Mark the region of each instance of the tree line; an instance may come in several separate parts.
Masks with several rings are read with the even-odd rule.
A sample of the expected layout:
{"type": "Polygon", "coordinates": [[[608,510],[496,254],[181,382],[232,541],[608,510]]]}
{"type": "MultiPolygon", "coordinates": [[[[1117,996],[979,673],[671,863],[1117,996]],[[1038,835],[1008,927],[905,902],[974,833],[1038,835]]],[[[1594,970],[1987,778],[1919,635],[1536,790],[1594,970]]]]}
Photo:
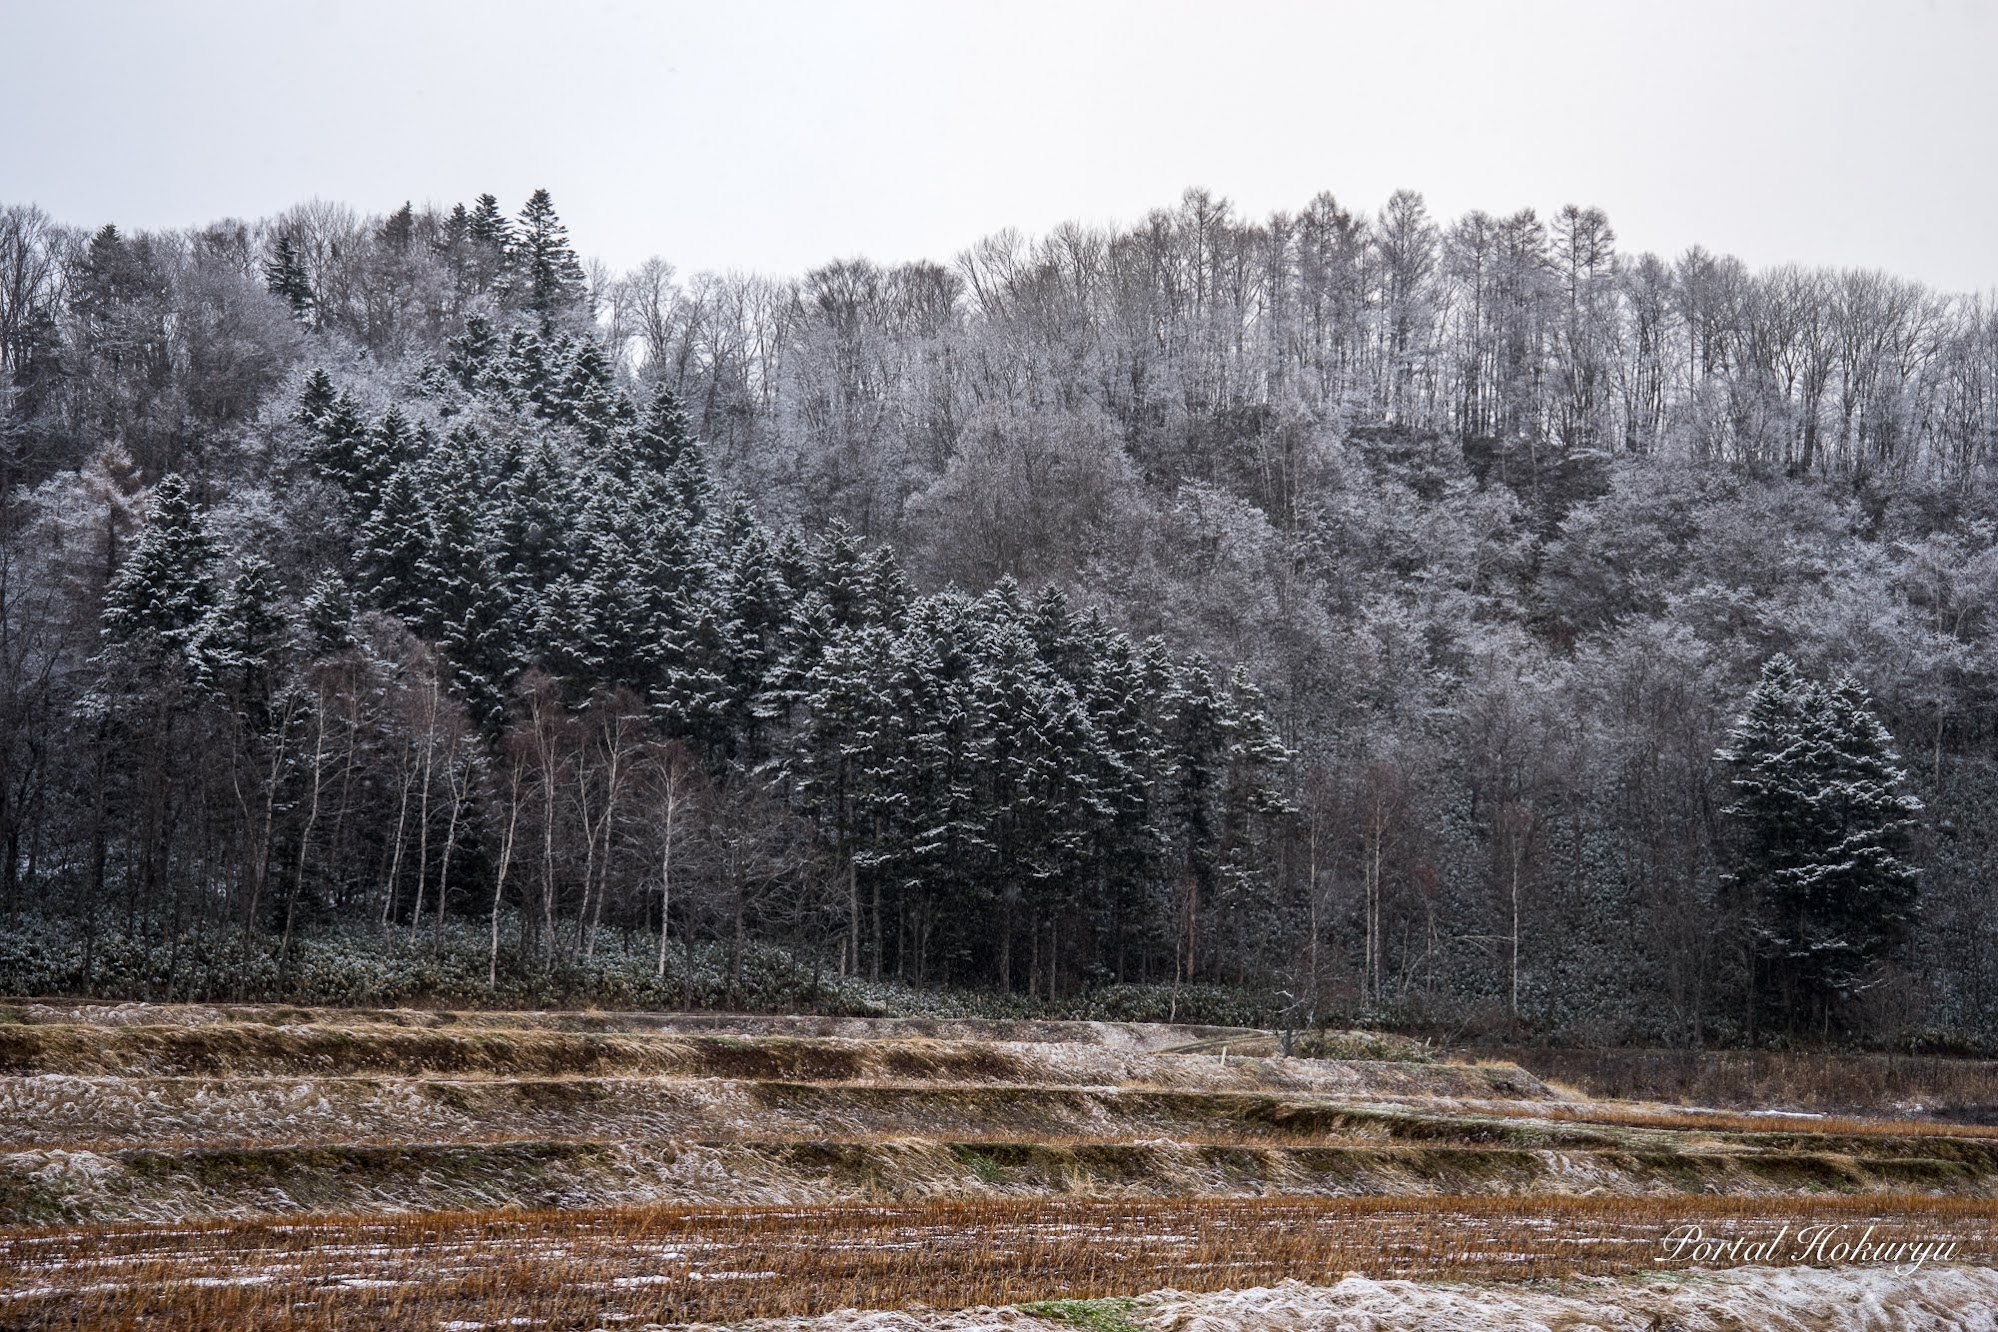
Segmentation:
{"type": "Polygon", "coordinates": [[[1133,227],[989,237],[947,265],[837,262],[798,278],[609,271],[578,259],[545,193],[511,218],[494,201],[365,217],[327,203],[185,233],[74,232],[19,206],[0,225],[0,387],[7,475],[5,888],[10,912],[72,912],[79,930],[176,930],[200,918],[273,943],[344,921],[412,932],[480,921],[494,970],[588,958],[602,936],[778,942],[836,973],[1057,995],[1122,981],[1223,980],[1294,1000],[1298,1012],[1702,1043],[1793,1029],[1974,1041],[1992,1033],[1995,915],[1980,890],[1991,807],[1989,590],[1998,562],[1987,464],[1998,435],[1998,328],[1987,305],[1887,277],[1624,255],[1594,209],[1438,222],[1407,192],[1369,218],[1329,199],[1255,223],[1194,191],[1133,227]],[[1904,741],[1923,812],[1900,832],[1921,879],[1848,974],[1779,974],[1727,747],[1762,664],[1779,651],[1815,673],[1848,672],[1904,741]]]}

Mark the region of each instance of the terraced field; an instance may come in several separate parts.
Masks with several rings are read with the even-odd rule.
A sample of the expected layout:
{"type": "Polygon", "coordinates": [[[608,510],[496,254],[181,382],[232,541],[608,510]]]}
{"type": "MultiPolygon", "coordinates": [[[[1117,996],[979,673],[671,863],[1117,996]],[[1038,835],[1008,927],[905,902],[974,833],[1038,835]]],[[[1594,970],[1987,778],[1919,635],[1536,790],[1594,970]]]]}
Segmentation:
{"type": "Polygon", "coordinates": [[[1872,1224],[1877,1242],[1953,1238],[1949,1272],[1984,1272],[1998,1250],[1998,1130],[1938,1122],[1769,1116],[1591,1099],[1544,1083],[1512,1064],[1436,1063],[1412,1043],[1338,1036],[1310,1048],[1371,1058],[1282,1058],[1268,1033],[1195,1027],[706,1017],[650,1014],[468,1014],[217,1007],[15,1005],[0,1011],[0,1327],[455,1327],[611,1327],[913,1305],[945,1307],[1335,1280],[1343,1274],[1600,1280],[1657,1268],[1660,1238],[1685,1225],[1726,1233],[1872,1224]]]}

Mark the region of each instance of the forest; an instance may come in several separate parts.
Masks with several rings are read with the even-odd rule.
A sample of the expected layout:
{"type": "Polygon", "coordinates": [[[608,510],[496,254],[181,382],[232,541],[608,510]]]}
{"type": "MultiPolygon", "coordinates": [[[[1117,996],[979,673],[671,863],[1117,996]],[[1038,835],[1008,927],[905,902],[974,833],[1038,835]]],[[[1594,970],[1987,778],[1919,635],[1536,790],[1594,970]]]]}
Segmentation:
{"type": "Polygon", "coordinates": [[[1258,220],[1199,189],[1127,226],[993,234],[946,262],[833,261],[800,276],[612,269],[582,257],[548,195],[367,213],[317,200],[264,219],[153,233],[0,206],[0,982],[12,992],[167,998],[579,997],[601,1002],[853,1008],[950,1002],[1006,1011],[1389,1024],[1423,1032],[1695,1046],[1814,1039],[1944,1051],[1998,1046],[1994,604],[1998,591],[1998,306],[1885,274],[1624,253],[1599,209],[1437,218],[1408,190],[1367,214],[1326,196],[1258,220]],[[1808,743],[1842,762],[1841,809],[1871,809],[1878,834],[1825,875],[1800,863],[1794,842],[1826,805],[1762,759],[1808,743]],[[1786,925],[1759,886],[1788,876],[1817,897],[1786,925]]]}

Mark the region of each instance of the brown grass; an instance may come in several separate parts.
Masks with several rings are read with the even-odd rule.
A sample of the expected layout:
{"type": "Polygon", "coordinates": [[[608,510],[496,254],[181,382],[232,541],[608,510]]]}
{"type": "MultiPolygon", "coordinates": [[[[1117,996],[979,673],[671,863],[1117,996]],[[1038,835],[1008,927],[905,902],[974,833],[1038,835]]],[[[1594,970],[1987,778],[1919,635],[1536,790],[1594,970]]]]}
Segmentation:
{"type": "Polygon", "coordinates": [[[625,1074],[846,1083],[881,1076],[950,1081],[992,1081],[1023,1076],[1022,1061],[990,1044],[941,1042],[918,1038],[874,1042],[827,1038],[640,1035],[501,1028],[443,1029],[356,1022],[285,1026],[256,1022],[187,1025],[157,1024],[105,1027],[77,1023],[0,1024],[0,1075],[67,1074],[165,1077],[300,1074],[330,1076],[438,1074],[464,1076],[563,1077],[625,1074]]]}
{"type": "Polygon", "coordinates": [[[410,1328],[527,1318],[554,1329],[594,1327],[609,1319],[676,1322],[810,1314],[841,1308],[952,1307],[1136,1294],[1168,1285],[1193,1292],[1269,1284],[1289,1277],[1325,1283],[1349,1271],[1396,1277],[1523,1279],[1654,1271],[1661,1238],[1675,1226],[1698,1222],[1712,1234],[1758,1234],[1783,1225],[1875,1225],[1874,1240],[1955,1238],[1958,1261],[1992,1262],[1998,1251],[1998,1201],[1930,1199],[1394,1199],[939,1203],[893,1206],[637,1209],[141,1227],[0,1231],[0,1325],[20,1329],[253,1328],[263,1329],[410,1328]]]}
{"type": "MultiPolygon", "coordinates": [[[[78,1024],[111,1028],[135,1025],[197,1026],[224,1023],[385,1025],[421,1029],[530,1029],[605,1034],[702,1035],[879,1040],[924,1039],[959,1042],[1008,1042],[1100,1046],[1129,1052],[1154,1051],[1195,1041],[1268,1038],[1268,1032],[1208,1025],[1039,1019],[898,1017],[880,1018],[642,1010],[625,1011],[583,1010],[310,1007],[276,1004],[204,1004],[138,1003],[53,997],[41,1000],[0,1000],[0,1024],[78,1024]]],[[[1351,1033],[1365,1042],[1418,1044],[1397,1036],[1351,1033]]]]}
{"type": "Polygon", "coordinates": [[[1998,1123],[1998,1061],[1923,1056],[1810,1052],[1517,1048],[1490,1051],[1540,1076],[1578,1087],[1593,1097],[1661,1101],[1734,1109],[1787,1108],[1829,1112],[1892,1113],[1898,1108],[1919,1105],[1932,1115],[1976,1123],[1998,1123]]]}
{"type": "Polygon", "coordinates": [[[1682,1132],[1714,1133],[1751,1138],[1769,1137],[1904,1138],[1936,1138],[1981,1141],[1998,1145],[1998,1128],[1935,1122],[1931,1120],[1865,1119],[1840,1116],[1761,1114],[1598,1104],[1559,1104],[1540,1106],[1483,1106],[1475,1113],[1508,1118],[1682,1132]]]}

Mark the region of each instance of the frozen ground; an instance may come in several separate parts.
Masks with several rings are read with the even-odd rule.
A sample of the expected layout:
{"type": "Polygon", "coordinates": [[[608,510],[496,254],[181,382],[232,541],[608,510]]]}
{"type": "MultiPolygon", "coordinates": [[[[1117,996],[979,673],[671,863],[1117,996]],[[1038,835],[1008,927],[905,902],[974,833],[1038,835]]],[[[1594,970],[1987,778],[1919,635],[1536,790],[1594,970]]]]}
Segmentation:
{"type": "MultiPolygon", "coordinates": [[[[1380,1281],[1353,1276],[1327,1287],[1285,1282],[1277,1286],[1204,1294],[1165,1291],[1139,1298],[1115,1312],[1146,1332],[1749,1332],[1998,1332],[1998,1268],[1936,1266],[1906,1275],[1879,1268],[1785,1268],[1747,1268],[1638,1279],[1593,1278],[1544,1286],[1380,1281]]],[[[948,1312],[845,1312],[813,1318],[770,1320],[738,1325],[745,1332],[1046,1332],[1051,1321],[1015,1308],[948,1312]]]]}

